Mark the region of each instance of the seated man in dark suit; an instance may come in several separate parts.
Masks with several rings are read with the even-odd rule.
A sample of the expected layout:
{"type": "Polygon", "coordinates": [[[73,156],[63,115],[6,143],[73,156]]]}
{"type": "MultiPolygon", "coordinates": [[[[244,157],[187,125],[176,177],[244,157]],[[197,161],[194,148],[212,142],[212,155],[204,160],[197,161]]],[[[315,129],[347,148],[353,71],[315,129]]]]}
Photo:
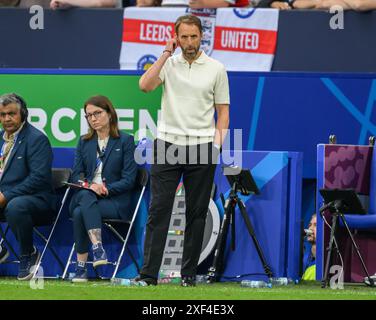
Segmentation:
{"type": "MultiPolygon", "coordinates": [[[[20,253],[20,260],[18,280],[31,280],[33,273],[33,266],[37,264],[40,256],[39,252],[33,245],[33,226],[50,224],[55,214],[55,199],[53,192],[51,180],[52,150],[48,139],[44,134],[28,123],[27,118],[28,112],[25,101],[19,96],[15,94],[6,94],[0,97],[0,120],[3,130],[0,134],[0,220],[6,220],[19,243],[20,253]]],[[[6,250],[3,246],[0,253],[0,258],[6,256],[6,250]]]]}

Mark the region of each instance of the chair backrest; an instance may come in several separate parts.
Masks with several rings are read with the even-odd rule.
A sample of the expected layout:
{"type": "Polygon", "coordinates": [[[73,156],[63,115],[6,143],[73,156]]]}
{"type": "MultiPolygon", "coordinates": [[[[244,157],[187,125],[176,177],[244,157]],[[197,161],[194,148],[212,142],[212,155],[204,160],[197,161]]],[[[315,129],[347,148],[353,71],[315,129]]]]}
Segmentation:
{"type": "Polygon", "coordinates": [[[354,189],[359,195],[363,197],[364,205],[369,209],[369,213],[374,213],[373,208],[375,204],[372,191],[374,189],[373,184],[375,183],[372,178],[376,174],[372,168],[376,166],[372,164],[373,147],[369,146],[351,145],[342,145],[331,144],[325,145],[324,178],[324,187],[330,189],[354,189]]]}
{"type": "Polygon", "coordinates": [[[68,181],[72,171],[70,168],[53,168],[52,171],[52,185],[55,191],[56,190],[63,187],[65,187],[64,186],[63,182],[67,182],[68,181]]]}
{"type": "Polygon", "coordinates": [[[371,164],[370,183],[369,202],[369,208],[368,213],[371,214],[376,214],[376,156],[373,155],[372,157],[371,164]]]}
{"type": "MultiPolygon", "coordinates": [[[[133,194],[131,198],[131,204],[130,202],[129,212],[130,212],[134,213],[141,196],[142,189],[147,186],[149,178],[149,174],[146,168],[142,167],[138,167],[137,175],[135,185],[133,189],[133,194]]],[[[149,200],[147,195],[145,193],[143,196],[144,200],[147,204],[149,200]]]]}
{"type": "Polygon", "coordinates": [[[325,145],[325,159],[324,168],[325,174],[324,178],[325,188],[335,189],[336,188],[343,189],[350,188],[355,189],[358,193],[369,196],[371,168],[371,161],[373,148],[369,146],[347,145],[325,145]]]}

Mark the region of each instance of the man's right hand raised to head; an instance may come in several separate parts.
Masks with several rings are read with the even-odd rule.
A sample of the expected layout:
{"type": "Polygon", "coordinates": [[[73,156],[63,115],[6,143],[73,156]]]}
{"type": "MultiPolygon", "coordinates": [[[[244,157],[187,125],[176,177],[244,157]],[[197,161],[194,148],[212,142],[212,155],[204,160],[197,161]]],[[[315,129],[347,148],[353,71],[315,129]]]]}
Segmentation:
{"type": "Polygon", "coordinates": [[[162,82],[159,77],[160,71],[161,73],[162,68],[166,62],[173,53],[178,45],[178,41],[176,37],[174,37],[167,41],[165,48],[158,60],[143,74],[139,81],[139,88],[144,92],[149,92],[155,90],[162,82]]]}
{"type": "Polygon", "coordinates": [[[176,37],[175,35],[175,37],[170,39],[170,40],[167,41],[165,49],[163,52],[163,53],[166,52],[170,52],[170,55],[172,55],[176,49],[178,45],[178,41],[176,37]]]}

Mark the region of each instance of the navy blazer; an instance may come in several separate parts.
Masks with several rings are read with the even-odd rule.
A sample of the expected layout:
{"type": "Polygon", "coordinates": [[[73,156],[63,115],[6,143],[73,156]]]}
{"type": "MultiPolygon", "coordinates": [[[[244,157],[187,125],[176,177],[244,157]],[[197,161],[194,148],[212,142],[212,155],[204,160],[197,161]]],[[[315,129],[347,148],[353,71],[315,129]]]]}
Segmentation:
{"type": "MultiPolygon", "coordinates": [[[[102,178],[106,178],[106,186],[109,193],[107,198],[113,200],[121,217],[126,219],[130,210],[132,191],[134,189],[137,173],[137,165],[134,159],[134,154],[135,146],[133,136],[120,131],[120,138],[109,138],[105,153],[102,162],[102,178]]],[[[71,181],[77,183],[82,173],[89,182],[93,180],[96,166],[98,137],[95,133],[91,140],[84,140],[81,136],[75,154],[75,158],[71,181]]]]}
{"type": "MultiPolygon", "coordinates": [[[[53,152],[49,141],[45,134],[40,131],[30,124],[26,122],[18,135],[14,146],[10,154],[0,181],[0,190],[8,202],[16,197],[26,195],[35,195],[49,202],[51,208],[55,208],[55,198],[53,194],[51,167],[52,169],[53,152]]],[[[3,137],[4,131],[0,131],[0,148],[2,148],[4,141],[3,137]]]]}

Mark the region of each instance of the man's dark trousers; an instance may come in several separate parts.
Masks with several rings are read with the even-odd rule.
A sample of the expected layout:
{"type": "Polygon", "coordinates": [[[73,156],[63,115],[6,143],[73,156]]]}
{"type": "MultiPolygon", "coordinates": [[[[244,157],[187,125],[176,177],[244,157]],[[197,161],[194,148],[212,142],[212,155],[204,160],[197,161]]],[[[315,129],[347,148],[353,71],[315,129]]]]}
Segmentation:
{"type": "Polygon", "coordinates": [[[181,272],[181,276],[195,276],[201,251],[204,231],[216,165],[212,161],[213,148],[211,143],[198,145],[203,150],[202,154],[197,146],[179,146],[157,139],[154,143],[154,162],[151,167],[151,201],[146,229],[144,248],[144,264],[140,275],[157,278],[162,259],[170,221],[176,190],[182,176],[185,190],[186,204],[186,226],[184,238],[184,246],[181,272]],[[174,157],[178,153],[183,156],[174,157]],[[206,156],[200,157],[206,151],[206,156]],[[197,161],[192,160],[197,155],[197,161]],[[182,161],[174,162],[177,158],[182,161]]]}
{"type": "MultiPolygon", "coordinates": [[[[51,204],[40,197],[33,195],[26,195],[13,198],[0,213],[0,220],[6,220],[14,234],[20,246],[20,255],[30,255],[33,250],[33,226],[43,226],[52,224],[56,213],[55,208],[51,206],[51,204]]],[[[54,198],[54,195],[50,196],[54,198]]]]}

